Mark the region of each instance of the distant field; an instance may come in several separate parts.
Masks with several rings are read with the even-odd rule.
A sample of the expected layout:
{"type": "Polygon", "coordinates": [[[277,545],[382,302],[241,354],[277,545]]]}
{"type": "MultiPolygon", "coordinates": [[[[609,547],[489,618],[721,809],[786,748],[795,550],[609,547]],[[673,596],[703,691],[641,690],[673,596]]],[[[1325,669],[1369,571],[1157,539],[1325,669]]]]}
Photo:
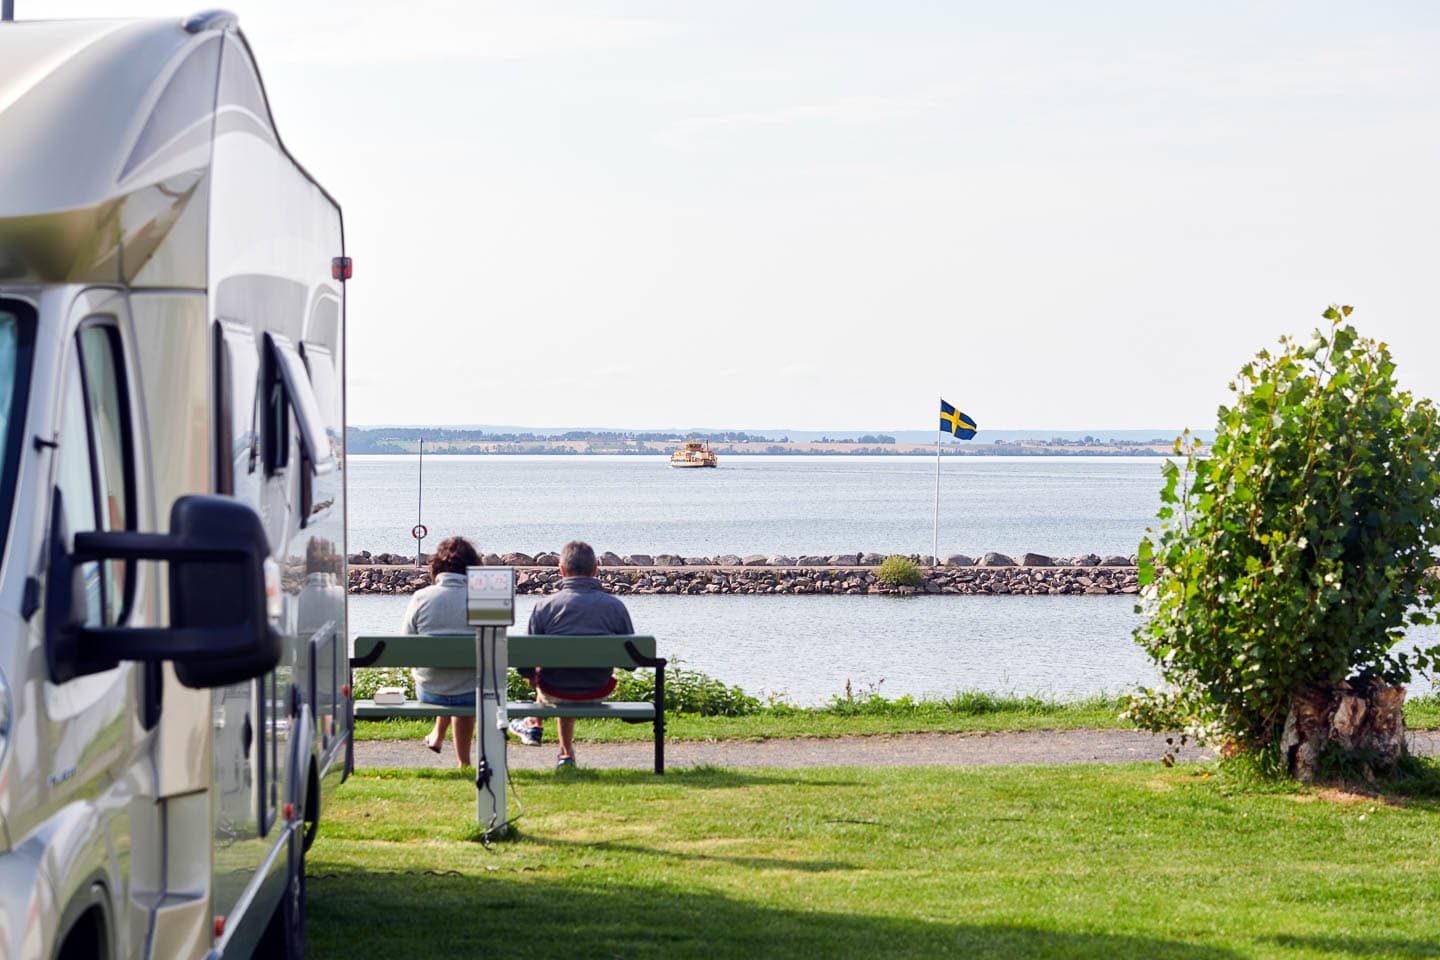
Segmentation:
{"type": "MultiPolygon", "coordinates": [[[[425,454],[623,454],[667,456],[677,448],[678,442],[538,440],[510,442],[481,441],[426,442],[425,454]]],[[[1174,454],[1171,443],[1104,444],[968,443],[944,444],[942,450],[945,456],[1141,456],[1174,454]]],[[[710,448],[720,456],[751,455],[935,455],[934,443],[873,444],[808,442],[787,442],[712,443],[710,448]]],[[[385,450],[375,452],[415,453],[419,444],[412,442],[393,442],[385,450]]]]}

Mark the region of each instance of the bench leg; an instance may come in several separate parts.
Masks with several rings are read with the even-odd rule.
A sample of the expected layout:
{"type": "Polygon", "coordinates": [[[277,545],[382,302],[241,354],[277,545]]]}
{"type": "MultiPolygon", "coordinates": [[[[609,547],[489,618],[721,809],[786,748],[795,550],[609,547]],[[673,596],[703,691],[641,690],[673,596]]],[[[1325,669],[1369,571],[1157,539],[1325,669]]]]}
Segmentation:
{"type": "Polygon", "coordinates": [[[664,737],[665,715],[665,660],[661,659],[655,669],[655,712],[654,729],[655,751],[655,774],[664,775],[664,737]]]}

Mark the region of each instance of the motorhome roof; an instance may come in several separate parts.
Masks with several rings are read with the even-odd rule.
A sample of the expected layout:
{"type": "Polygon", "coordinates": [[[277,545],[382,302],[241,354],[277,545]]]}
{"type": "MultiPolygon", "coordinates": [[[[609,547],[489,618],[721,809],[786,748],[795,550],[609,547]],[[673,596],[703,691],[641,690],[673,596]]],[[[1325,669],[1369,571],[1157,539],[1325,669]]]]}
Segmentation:
{"type": "Polygon", "coordinates": [[[0,217],[25,216],[92,206],[116,195],[127,158],[161,82],[186,48],[203,41],[179,19],[135,20],[20,21],[0,23],[0,63],[7,65],[0,77],[0,141],[25,148],[0,151],[0,217]]]}

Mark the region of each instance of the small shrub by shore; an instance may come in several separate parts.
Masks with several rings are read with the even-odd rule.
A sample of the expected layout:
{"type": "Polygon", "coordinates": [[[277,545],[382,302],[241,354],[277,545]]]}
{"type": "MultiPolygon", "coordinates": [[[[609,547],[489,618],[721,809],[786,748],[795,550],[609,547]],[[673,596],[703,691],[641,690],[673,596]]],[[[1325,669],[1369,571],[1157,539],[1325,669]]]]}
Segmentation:
{"type": "Polygon", "coordinates": [[[882,583],[894,586],[917,586],[924,578],[923,573],[914,561],[906,557],[898,555],[890,555],[876,568],[876,577],[882,583]]]}

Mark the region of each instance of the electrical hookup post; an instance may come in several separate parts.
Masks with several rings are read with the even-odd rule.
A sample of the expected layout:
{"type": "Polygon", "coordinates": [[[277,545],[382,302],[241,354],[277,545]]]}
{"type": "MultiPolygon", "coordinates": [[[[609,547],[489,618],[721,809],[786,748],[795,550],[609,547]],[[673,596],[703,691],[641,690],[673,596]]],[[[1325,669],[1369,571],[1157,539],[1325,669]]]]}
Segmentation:
{"type": "Polygon", "coordinates": [[[506,629],[514,624],[515,598],[515,577],[513,568],[473,566],[467,568],[467,623],[476,629],[476,707],[478,756],[476,766],[477,818],[487,840],[503,836],[510,830],[506,809],[507,788],[509,780],[506,754],[508,642],[506,629]]]}

